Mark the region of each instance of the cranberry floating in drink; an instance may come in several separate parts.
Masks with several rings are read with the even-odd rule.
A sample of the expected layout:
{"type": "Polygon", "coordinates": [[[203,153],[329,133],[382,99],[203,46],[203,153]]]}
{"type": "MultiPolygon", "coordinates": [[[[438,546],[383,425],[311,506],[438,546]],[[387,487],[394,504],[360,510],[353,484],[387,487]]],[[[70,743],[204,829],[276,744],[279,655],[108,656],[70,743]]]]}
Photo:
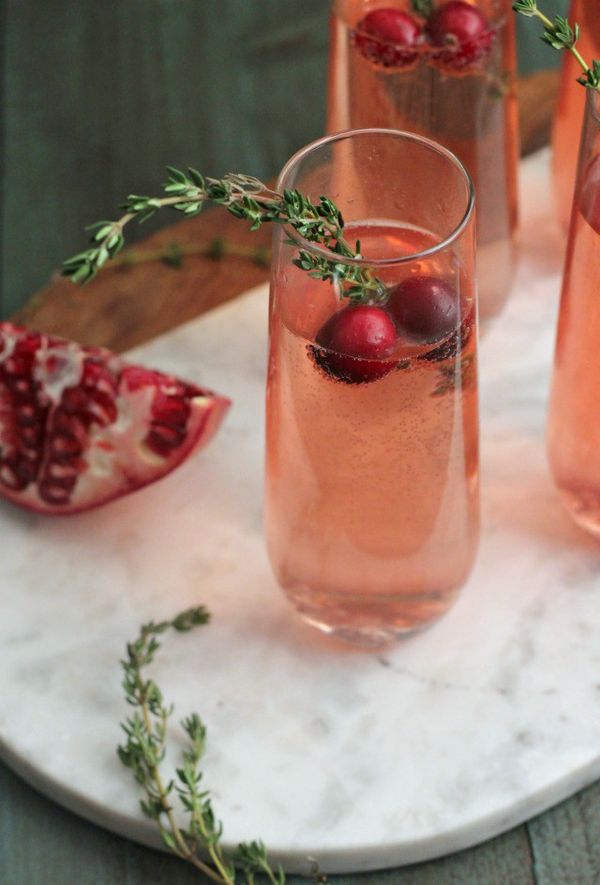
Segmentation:
{"type": "Polygon", "coordinates": [[[431,623],[447,611],[470,572],[478,536],[478,439],[476,349],[473,262],[472,197],[469,179],[458,161],[442,148],[416,136],[382,130],[346,133],[321,140],[293,157],[282,172],[277,189],[297,188],[313,197],[328,193],[343,212],[347,243],[360,242],[360,259],[344,258],[278,229],[275,235],[271,293],[270,348],[267,411],[266,532],[271,563],[284,592],[303,617],[321,629],[359,644],[374,645],[431,623]],[[312,279],[294,264],[300,248],[351,271],[381,283],[372,296],[350,304],[347,285],[312,279]],[[412,175],[393,175],[397,168],[411,168],[412,175]],[[438,199],[428,199],[433,188],[438,199]]]}
{"type": "Polygon", "coordinates": [[[455,71],[471,70],[488,56],[495,38],[495,31],[488,19],[479,8],[462,0],[450,0],[434,10],[427,21],[427,33],[433,47],[432,58],[455,71]]]}
{"type": "Polygon", "coordinates": [[[394,8],[380,8],[368,13],[357,25],[354,37],[356,47],[367,58],[377,64],[387,67],[406,67],[418,59],[418,47],[422,40],[423,34],[422,25],[412,16],[401,10],[394,8]]]}
{"type": "Polygon", "coordinates": [[[394,317],[400,329],[417,340],[424,342],[433,342],[455,331],[458,325],[459,309],[456,292],[447,282],[436,277],[418,275],[408,278],[393,288],[390,292],[388,303],[388,309],[394,317]]]}
{"type": "MultiPolygon", "coordinates": [[[[368,126],[391,128],[418,133],[444,145],[462,160],[474,183],[477,194],[477,235],[480,314],[484,320],[500,312],[509,292],[513,275],[515,234],[517,222],[517,194],[518,126],[515,84],[514,20],[508,0],[428,2],[355,0],[333,0],[327,130],[333,132],[368,126]]],[[[435,200],[435,193],[427,190],[422,197],[435,200]]],[[[412,174],[411,170],[397,169],[391,174],[412,174]]]]}
{"type": "Polygon", "coordinates": [[[377,379],[391,371],[396,365],[395,361],[384,359],[391,355],[395,348],[397,337],[395,324],[390,315],[382,309],[372,305],[346,306],[331,316],[316,335],[316,346],[313,352],[319,365],[334,376],[351,383],[359,383],[377,379]]]}

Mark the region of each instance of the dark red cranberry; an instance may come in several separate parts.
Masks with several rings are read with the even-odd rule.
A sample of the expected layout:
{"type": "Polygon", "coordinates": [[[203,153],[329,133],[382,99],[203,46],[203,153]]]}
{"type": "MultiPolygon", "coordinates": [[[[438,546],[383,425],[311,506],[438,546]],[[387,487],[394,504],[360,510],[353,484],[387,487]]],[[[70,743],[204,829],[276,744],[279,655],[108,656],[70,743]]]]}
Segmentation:
{"type": "Polygon", "coordinates": [[[397,338],[395,323],[389,314],[381,308],[369,305],[347,306],[329,318],[321,328],[316,337],[317,347],[312,347],[311,352],[317,364],[329,374],[348,383],[358,383],[372,381],[382,377],[394,369],[397,361],[384,359],[391,355],[395,349],[397,338]]]}
{"type": "Polygon", "coordinates": [[[463,320],[459,328],[452,334],[447,337],[436,347],[419,356],[418,359],[430,362],[441,362],[446,360],[455,358],[463,349],[468,343],[473,332],[474,314],[472,310],[463,320]]]}
{"type": "Polygon", "coordinates": [[[390,291],[387,308],[394,319],[400,333],[408,334],[412,338],[420,342],[427,343],[438,341],[457,329],[459,321],[459,305],[456,291],[448,282],[433,276],[419,275],[410,277],[394,287],[390,291]]]}
{"type": "Polygon", "coordinates": [[[596,233],[600,234],[600,155],[593,160],[583,178],[580,194],[580,208],[584,217],[596,233]]]}
{"type": "Polygon", "coordinates": [[[371,61],[384,67],[402,68],[414,63],[418,56],[418,46],[422,42],[423,30],[418,21],[406,12],[395,8],[380,8],[371,11],[358,22],[354,34],[354,42],[363,55],[371,61]]]}
{"type": "Polygon", "coordinates": [[[442,49],[433,53],[434,60],[446,67],[460,72],[476,65],[488,55],[496,34],[485,15],[475,6],[462,0],[450,0],[433,12],[427,23],[427,34],[432,44],[442,49]]]}

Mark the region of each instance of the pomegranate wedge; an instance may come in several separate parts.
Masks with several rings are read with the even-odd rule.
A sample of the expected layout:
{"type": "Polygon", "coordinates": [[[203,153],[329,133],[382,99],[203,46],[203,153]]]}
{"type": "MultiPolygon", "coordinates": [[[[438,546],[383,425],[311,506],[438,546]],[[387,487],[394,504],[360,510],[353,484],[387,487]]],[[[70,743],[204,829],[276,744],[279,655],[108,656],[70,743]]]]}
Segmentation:
{"type": "Polygon", "coordinates": [[[0,495],[23,507],[40,513],[66,515],[92,509],[162,478],[212,438],[230,404],[229,400],[176,377],[128,363],[106,349],[83,347],[71,341],[0,323],[0,495]]]}

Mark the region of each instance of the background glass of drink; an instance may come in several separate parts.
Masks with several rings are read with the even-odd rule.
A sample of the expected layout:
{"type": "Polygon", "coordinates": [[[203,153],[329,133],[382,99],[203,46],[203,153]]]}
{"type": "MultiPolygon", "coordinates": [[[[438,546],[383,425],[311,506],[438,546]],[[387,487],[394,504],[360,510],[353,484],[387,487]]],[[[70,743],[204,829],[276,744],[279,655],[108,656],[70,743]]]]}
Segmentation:
{"type": "MultiPolygon", "coordinates": [[[[553,152],[552,163],[555,193],[559,218],[564,227],[568,227],[572,207],[579,149],[578,135],[581,130],[585,105],[585,90],[576,80],[581,74],[581,68],[571,52],[563,52],[559,93],[554,120],[552,139],[553,152]]],[[[569,21],[581,25],[581,31],[577,46],[584,59],[600,59],[600,0],[572,0],[569,13],[569,21]]]]}
{"type": "Polygon", "coordinates": [[[549,454],[552,471],[566,507],[576,522],[596,536],[600,537],[600,354],[598,343],[600,339],[600,93],[580,87],[587,97],[560,309],[549,423],[549,454]]]}
{"type": "Polygon", "coordinates": [[[293,231],[279,229],[275,234],[270,303],[270,348],[267,400],[266,533],[271,562],[281,586],[297,610],[313,625],[357,644],[376,645],[429,624],[447,611],[470,572],[478,536],[478,413],[476,363],[477,321],[474,273],[473,189],[465,169],[446,149],[418,136],[387,130],[362,130],[325,138],[299,151],[284,168],[277,189],[297,188],[315,199],[326,193],[344,213],[346,241],[360,240],[361,259],[350,260],[305,242],[293,231]],[[372,271],[387,287],[385,300],[377,305],[350,306],[336,283],[313,279],[293,264],[300,248],[313,256],[372,271]]]}
{"type": "MultiPolygon", "coordinates": [[[[424,4],[402,0],[334,0],[332,20],[327,130],[331,132],[366,126],[388,127],[420,133],[444,145],[463,162],[473,181],[477,196],[477,243],[480,316],[484,320],[499,313],[511,288],[514,260],[514,238],[517,222],[518,121],[515,88],[515,66],[514,16],[509,0],[479,0],[475,3],[434,2],[432,17],[425,19],[414,12],[424,4]],[[455,43],[445,32],[458,18],[457,31],[479,31],[477,36],[455,43]],[[393,12],[410,16],[403,29],[401,20],[394,23],[393,12]],[[392,19],[372,19],[383,8],[392,19]],[[403,49],[392,40],[403,39],[413,45],[403,49]],[[418,32],[411,31],[410,18],[418,27],[418,32]],[[465,6],[468,19],[465,27],[465,6]]],[[[404,175],[401,166],[394,173],[404,175]]]]}

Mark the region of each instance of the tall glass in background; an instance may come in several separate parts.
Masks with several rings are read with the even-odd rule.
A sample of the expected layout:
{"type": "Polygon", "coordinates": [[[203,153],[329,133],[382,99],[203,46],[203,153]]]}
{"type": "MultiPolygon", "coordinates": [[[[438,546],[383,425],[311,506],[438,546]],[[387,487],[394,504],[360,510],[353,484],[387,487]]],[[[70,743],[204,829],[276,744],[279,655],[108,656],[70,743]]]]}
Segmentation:
{"type": "Polygon", "coordinates": [[[549,453],[552,472],[566,507],[576,522],[596,536],[600,537],[600,201],[600,93],[579,87],[587,96],[583,128],[560,309],[549,423],[549,453]]]}
{"type": "Polygon", "coordinates": [[[477,318],[474,276],[473,191],[462,165],[443,148],[417,136],[385,130],[363,130],[325,138],[296,153],[283,170],[276,188],[297,188],[315,198],[326,193],[344,213],[346,240],[360,240],[361,259],[346,259],[306,242],[289,229],[275,233],[270,303],[270,348],[267,402],[266,533],[271,564],[286,595],[304,618],[324,631],[358,644],[375,645],[433,622],[448,610],[471,569],[478,536],[478,410],[476,364],[477,318]],[[388,299],[380,304],[351,307],[334,283],[313,279],[293,264],[301,247],[314,257],[333,259],[341,266],[367,269],[387,286],[388,299]]]}
{"type": "MultiPolygon", "coordinates": [[[[577,61],[571,52],[563,52],[559,93],[555,114],[552,137],[552,163],[555,194],[559,218],[564,228],[568,227],[572,207],[579,149],[579,136],[583,120],[585,105],[585,89],[576,81],[582,72],[577,61]]],[[[600,0],[572,0],[569,13],[569,22],[581,25],[581,31],[577,46],[584,59],[600,59],[600,0]]]]}
{"type": "MultiPolygon", "coordinates": [[[[484,28],[476,40],[455,48],[449,39],[440,46],[433,45],[427,31],[432,26],[415,14],[410,0],[336,0],[333,4],[328,113],[328,132],[364,126],[390,127],[423,134],[446,146],[463,162],[473,181],[477,197],[477,231],[479,304],[482,321],[499,313],[507,297],[513,277],[517,207],[518,120],[515,87],[515,59],[514,17],[509,0],[479,0],[475,4],[484,28]],[[364,30],[369,24],[368,15],[379,9],[403,11],[419,24],[420,32],[413,52],[403,51],[386,40],[375,39],[364,30]]],[[[434,10],[441,11],[444,6],[464,7],[468,4],[433,3],[434,10]]],[[[398,177],[406,173],[400,165],[392,171],[398,177]]],[[[437,41],[444,41],[443,30],[437,29],[437,41]]]]}

